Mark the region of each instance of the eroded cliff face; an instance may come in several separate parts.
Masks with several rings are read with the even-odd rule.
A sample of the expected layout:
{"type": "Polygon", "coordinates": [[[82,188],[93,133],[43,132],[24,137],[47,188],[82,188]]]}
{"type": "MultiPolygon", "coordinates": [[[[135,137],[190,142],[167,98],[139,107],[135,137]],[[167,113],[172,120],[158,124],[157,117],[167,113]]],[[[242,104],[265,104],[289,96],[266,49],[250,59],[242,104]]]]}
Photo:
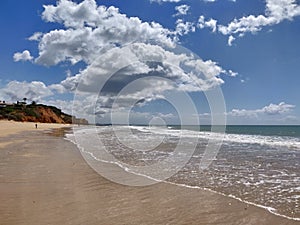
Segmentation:
{"type": "Polygon", "coordinates": [[[63,115],[58,115],[51,110],[50,108],[42,107],[37,107],[35,111],[39,115],[38,118],[33,116],[28,116],[24,115],[22,119],[23,119],[23,121],[42,122],[43,123],[66,123],[67,121],[66,122],[62,116],[63,115]]]}
{"type": "Polygon", "coordinates": [[[88,124],[88,121],[84,119],[79,119],[77,118],[62,112],[61,110],[53,106],[41,105],[24,105],[12,104],[14,105],[9,105],[0,108],[0,119],[5,119],[26,122],[30,122],[53,123],[61,123],[65,124],[65,123],[69,124],[73,123],[80,124],[88,124]]]}

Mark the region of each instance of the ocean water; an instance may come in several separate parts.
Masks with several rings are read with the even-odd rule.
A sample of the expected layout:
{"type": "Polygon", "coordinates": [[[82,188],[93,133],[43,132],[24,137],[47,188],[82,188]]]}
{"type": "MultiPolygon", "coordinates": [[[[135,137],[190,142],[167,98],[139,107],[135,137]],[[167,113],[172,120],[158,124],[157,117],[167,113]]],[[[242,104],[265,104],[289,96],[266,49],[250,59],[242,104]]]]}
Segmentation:
{"type": "MultiPolygon", "coordinates": [[[[300,221],[300,126],[227,126],[225,135],[211,132],[211,126],[177,126],[159,127],[137,126],[101,126],[99,127],[78,127],[74,131],[77,141],[81,139],[80,150],[95,155],[94,159],[117,164],[127,171],[144,175],[159,180],[161,179],[160,173],[171,171],[176,171],[165,181],[171,183],[195,188],[196,187],[208,189],[266,209],[273,213],[291,219],[300,221]],[[203,169],[199,166],[208,150],[207,146],[210,141],[216,141],[221,144],[216,155],[212,158],[208,167],[203,169]],[[166,161],[170,162],[164,168],[150,172],[146,170],[134,171],[135,167],[142,168],[166,161]],[[113,159],[107,160],[104,155],[99,153],[105,146],[105,152],[113,156],[113,159]],[[100,140],[103,146],[95,144],[100,140]]],[[[67,139],[74,141],[74,135],[68,135],[67,139]]]]}

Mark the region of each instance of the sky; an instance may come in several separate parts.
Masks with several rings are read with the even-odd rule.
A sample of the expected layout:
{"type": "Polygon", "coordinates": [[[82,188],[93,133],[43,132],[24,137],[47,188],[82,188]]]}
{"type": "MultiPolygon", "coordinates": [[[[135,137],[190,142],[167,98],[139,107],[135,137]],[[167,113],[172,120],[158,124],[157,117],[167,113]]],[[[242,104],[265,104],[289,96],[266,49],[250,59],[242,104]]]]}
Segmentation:
{"type": "Polygon", "coordinates": [[[0,37],[0,100],[15,102],[26,97],[29,102],[34,101],[45,104],[57,106],[67,113],[86,118],[91,122],[108,123],[177,124],[211,124],[213,119],[226,117],[226,124],[300,124],[300,94],[299,90],[300,78],[300,1],[296,0],[131,0],[88,0],[80,1],[22,0],[2,0],[0,4],[0,23],[2,30],[0,37]]]}

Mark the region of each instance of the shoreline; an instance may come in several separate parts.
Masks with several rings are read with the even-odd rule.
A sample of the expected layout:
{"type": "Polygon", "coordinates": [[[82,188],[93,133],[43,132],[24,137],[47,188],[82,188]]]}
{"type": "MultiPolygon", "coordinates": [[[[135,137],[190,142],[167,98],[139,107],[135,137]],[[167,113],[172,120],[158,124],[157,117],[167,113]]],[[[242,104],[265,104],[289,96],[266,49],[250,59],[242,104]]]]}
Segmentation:
{"type": "Polygon", "coordinates": [[[279,217],[293,221],[300,221],[300,218],[290,217],[282,214],[276,213],[276,209],[266,206],[257,204],[240,198],[232,195],[227,195],[221,192],[216,191],[208,188],[198,187],[200,186],[194,186],[183,184],[175,183],[164,181],[166,183],[183,187],[194,189],[199,189],[204,191],[208,191],[217,194],[222,195],[222,196],[236,200],[242,203],[245,203],[252,206],[257,207],[266,211],[268,211],[267,212],[279,217]]]}
{"type": "MultiPolygon", "coordinates": [[[[45,132],[30,132],[20,132],[6,137],[12,140],[22,140],[21,143],[12,143],[0,148],[0,168],[2,172],[0,178],[0,221],[4,224],[107,224],[196,224],[284,224],[289,225],[298,224],[297,222],[280,217],[256,206],[250,206],[233,198],[209,191],[196,188],[188,188],[166,183],[161,183],[144,187],[133,187],[125,186],[111,182],[97,174],[84,160],[76,146],[62,137],[52,136],[45,132]]],[[[113,171],[114,166],[110,165],[113,171]]]]}
{"type": "MultiPolygon", "coordinates": [[[[129,173],[137,176],[141,176],[154,181],[158,183],[163,183],[173,185],[180,187],[192,189],[197,189],[202,191],[206,191],[229,198],[235,200],[236,200],[242,203],[249,205],[265,210],[267,212],[279,217],[293,221],[300,221],[300,218],[287,216],[276,212],[277,210],[274,208],[258,204],[245,200],[242,199],[233,195],[228,195],[224,193],[216,191],[212,189],[207,188],[198,186],[193,186],[185,184],[180,183],[176,183],[169,181],[160,181],[148,176],[146,176],[142,174],[134,173],[135,172],[126,171],[126,173],[129,173]]],[[[125,169],[120,165],[116,163],[112,163],[114,165],[123,170],[125,169]]],[[[100,162],[107,164],[112,164],[111,162],[103,161],[100,162]]],[[[73,141],[70,142],[76,145],[73,141]]],[[[98,161],[97,158],[96,161],[98,161]]]]}
{"type": "MultiPolygon", "coordinates": [[[[240,202],[260,208],[274,215],[287,219],[295,221],[300,221],[300,217],[299,213],[295,213],[294,211],[282,210],[283,209],[287,209],[277,204],[271,205],[273,204],[266,204],[269,202],[260,203],[254,199],[247,200],[247,198],[239,197],[233,192],[224,191],[224,193],[222,189],[216,189],[213,186],[209,187],[205,187],[198,185],[191,184],[188,182],[175,183],[177,182],[173,179],[169,179],[161,181],[150,176],[135,172],[131,170],[120,162],[116,161],[109,161],[96,157],[97,153],[94,155],[92,152],[86,151],[82,147],[78,147],[92,157],[88,157],[96,161],[101,161],[102,163],[113,164],[117,166],[122,170],[126,171],[126,172],[136,176],[144,177],[155,182],[162,182],[183,187],[208,191],[233,199],[240,201],[240,202]]],[[[76,145],[71,134],[71,138],[65,138],[70,141],[76,145]]],[[[297,206],[290,209],[295,209],[297,212],[297,206]]],[[[91,165],[93,166],[93,162],[91,165]]],[[[118,176],[121,177],[123,176],[118,176]]],[[[275,202],[277,201],[272,201],[275,202]]]]}

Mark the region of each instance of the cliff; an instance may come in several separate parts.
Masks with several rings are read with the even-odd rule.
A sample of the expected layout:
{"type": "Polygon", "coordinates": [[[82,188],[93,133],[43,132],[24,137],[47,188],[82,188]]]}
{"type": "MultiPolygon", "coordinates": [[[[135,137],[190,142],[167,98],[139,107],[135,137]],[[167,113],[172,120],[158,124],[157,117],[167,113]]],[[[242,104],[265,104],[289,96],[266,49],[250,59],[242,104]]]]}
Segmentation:
{"type": "Polygon", "coordinates": [[[49,106],[40,104],[33,104],[27,105],[22,103],[20,104],[8,104],[6,105],[2,104],[0,108],[0,119],[5,119],[17,121],[28,122],[54,123],[71,124],[71,123],[82,124],[88,124],[88,121],[84,119],[79,119],[75,117],[62,112],[61,110],[53,106],[49,106]]]}

